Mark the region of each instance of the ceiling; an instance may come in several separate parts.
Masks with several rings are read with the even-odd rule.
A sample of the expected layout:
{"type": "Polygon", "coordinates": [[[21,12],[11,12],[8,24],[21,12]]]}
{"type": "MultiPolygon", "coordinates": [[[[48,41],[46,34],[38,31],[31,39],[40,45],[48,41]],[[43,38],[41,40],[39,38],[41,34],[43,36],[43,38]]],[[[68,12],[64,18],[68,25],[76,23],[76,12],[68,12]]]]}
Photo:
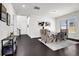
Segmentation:
{"type": "Polygon", "coordinates": [[[36,15],[41,16],[45,16],[58,17],[72,12],[77,11],[79,10],[79,3],[12,3],[13,7],[15,10],[17,15],[23,15],[27,16],[36,15]],[[38,10],[34,9],[35,5],[36,6],[41,8],[38,10]],[[24,5],[24,6],[23,7],[23,5],[24,5]]]}

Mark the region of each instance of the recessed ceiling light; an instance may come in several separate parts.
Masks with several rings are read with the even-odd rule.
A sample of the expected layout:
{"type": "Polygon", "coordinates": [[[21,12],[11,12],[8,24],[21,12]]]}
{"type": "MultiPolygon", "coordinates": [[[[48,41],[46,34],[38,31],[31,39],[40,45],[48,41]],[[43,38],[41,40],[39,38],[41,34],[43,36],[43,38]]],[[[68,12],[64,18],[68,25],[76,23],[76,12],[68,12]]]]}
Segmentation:
{"type": "Polygon", "coordinates": [[[22,6],[24,9],[26,5],[22,5],[22,6]]]}

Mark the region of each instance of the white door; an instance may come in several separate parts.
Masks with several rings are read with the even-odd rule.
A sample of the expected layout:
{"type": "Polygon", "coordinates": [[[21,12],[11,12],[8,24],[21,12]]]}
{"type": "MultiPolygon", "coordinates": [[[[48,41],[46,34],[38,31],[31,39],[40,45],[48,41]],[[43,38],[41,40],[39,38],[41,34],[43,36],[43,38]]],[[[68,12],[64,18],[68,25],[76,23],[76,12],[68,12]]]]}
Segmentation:
{"type": "Polygon", "coordinates": [[[20,30],[21,30],[21,34],[27,34],[27,16],[17,16],[17,25],[20,30]]]}

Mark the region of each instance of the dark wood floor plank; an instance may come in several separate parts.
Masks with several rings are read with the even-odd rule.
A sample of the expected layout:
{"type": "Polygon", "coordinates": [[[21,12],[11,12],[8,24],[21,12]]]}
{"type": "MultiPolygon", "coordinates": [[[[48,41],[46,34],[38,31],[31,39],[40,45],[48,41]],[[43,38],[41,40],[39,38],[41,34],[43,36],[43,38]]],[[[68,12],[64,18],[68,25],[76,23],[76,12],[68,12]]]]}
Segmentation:
{"type": "Polygon", "coordinates": [[[79,44],[73,45],[69,47],[55,51],[53,51],[46,46],[42,43],[40,42],[36,39],[32,39],[27,35],[22,35],[21,37],[17,37],[17,49],[16,56],[78,56],[79,54],[79,44]]]}

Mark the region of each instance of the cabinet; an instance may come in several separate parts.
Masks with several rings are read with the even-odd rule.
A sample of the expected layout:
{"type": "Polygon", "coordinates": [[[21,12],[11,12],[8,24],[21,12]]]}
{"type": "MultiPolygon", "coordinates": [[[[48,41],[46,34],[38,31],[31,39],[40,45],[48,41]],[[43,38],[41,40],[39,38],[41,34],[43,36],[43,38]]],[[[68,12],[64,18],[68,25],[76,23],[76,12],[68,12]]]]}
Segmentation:
{"type": "Polygon", "coordinates": [[[9,37],[5,39],[4,38],[1,42],[2,48],[2,56],[10,56],[14,55],[14,54],[16,51],[16,40],[14,40],[14,37],[9,37]]]}

